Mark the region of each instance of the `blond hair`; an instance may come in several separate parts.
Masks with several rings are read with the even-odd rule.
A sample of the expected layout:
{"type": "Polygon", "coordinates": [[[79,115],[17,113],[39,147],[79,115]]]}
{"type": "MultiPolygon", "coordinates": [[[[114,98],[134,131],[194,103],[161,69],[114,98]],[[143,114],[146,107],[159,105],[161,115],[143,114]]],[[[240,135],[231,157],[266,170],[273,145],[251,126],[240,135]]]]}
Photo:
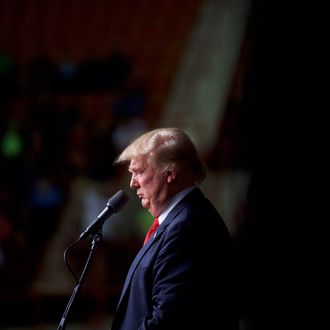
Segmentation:
{"type": "Polygon", "coordinates": [[[160,128],[148,132],[139,137],[127,146],[117,158],[114,163],[115,164],[125,163],[131,161],[132,158],[145,157],[148,164],[165,171],[175,166],[180,174],[183,175],[192,176],[195,183],[199,183],[205,179],[206,175],[205,168],[199,156],[196,148],[189,136],[183,131],[178,128],[160,128]]]}

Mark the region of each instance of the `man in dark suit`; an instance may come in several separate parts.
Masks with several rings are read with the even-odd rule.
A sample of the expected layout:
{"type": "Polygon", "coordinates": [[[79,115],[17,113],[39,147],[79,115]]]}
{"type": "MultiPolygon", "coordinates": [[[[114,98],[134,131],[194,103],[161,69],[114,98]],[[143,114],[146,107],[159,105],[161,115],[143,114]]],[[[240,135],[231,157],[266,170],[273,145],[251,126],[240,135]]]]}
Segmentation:
{"type": "Polygon", "coordinates": [[[135,190],[142,204],[156,219],[153,226],[154,233],[148,238],[132,263],[127,276],[112,324],[112,330],[172,330],[195,329],[206,330],[210,329],[229,330],[238,329],[234,300],[234,278],[231,239],[224,222],[218,212],[197,186],[207,175],[195,147],[188,135],[178,128],[161,128],[146,133],[134,141],[120,154],[115,163],[127,163],[131,176],[130,187],[135,190]]]}

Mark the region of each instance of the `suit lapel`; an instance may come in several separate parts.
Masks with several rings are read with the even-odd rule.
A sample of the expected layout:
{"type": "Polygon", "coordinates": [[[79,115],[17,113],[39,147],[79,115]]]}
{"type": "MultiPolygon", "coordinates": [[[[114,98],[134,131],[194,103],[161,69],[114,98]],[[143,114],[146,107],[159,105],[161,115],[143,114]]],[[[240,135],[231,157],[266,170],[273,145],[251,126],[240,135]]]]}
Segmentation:
{"type": "Polygon", "coordinates": [[[128,272],[123,288],[121,296],[119,302],[118,306],[119,305],[126,292],[132,277],[136,268],[145,254],[147,252],[151,245],[155,243],[161,236],[164,231],[165,227],[165,226],[162,225],[158,227],[156,231],[153,235],[146,243],[147,244],[143,245],[133,261],[128,272]]]}

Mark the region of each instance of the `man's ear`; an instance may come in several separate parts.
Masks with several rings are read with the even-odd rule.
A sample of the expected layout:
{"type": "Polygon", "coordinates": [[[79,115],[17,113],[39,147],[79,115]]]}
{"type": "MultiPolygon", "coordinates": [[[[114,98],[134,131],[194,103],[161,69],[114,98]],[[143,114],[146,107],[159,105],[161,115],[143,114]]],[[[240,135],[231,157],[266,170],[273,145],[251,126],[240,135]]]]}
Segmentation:
{"type": "Polygon", "coordinates": [[[177,169],[176,168],[172,168],[168,170],[167,173],[167,183],[170,183],[174,181],[176,177],[177,173],[177,169]]]}

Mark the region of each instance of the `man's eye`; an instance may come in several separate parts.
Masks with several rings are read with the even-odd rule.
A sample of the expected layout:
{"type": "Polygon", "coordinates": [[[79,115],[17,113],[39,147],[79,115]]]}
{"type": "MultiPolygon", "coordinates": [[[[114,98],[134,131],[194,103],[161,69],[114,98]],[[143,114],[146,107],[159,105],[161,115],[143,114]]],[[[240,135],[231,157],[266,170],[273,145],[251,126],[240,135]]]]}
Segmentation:
{"type": "Polygon", "coordinates": [[[134,176],[138,176],[142,175],[143,172],[141,171],[135,171],[132,173],[134,176]]]}

